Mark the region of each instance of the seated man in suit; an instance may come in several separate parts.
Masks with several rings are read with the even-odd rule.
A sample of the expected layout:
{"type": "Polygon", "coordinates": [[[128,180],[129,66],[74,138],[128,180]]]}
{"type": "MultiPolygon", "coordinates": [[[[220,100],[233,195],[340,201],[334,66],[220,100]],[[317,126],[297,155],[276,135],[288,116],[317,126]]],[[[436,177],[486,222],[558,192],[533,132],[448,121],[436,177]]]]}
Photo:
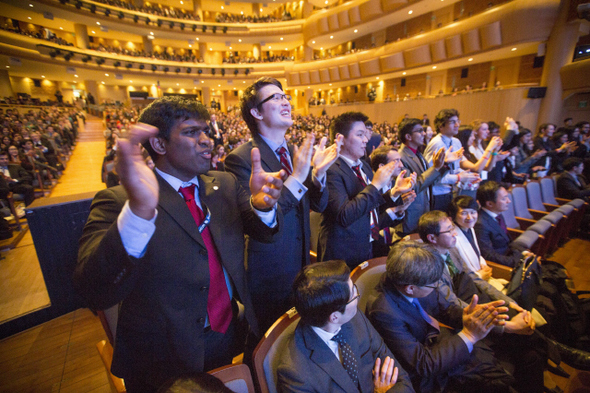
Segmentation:
{"type": "Polygon", "coordinates": [[[8,152],[4,151],[0,151],[0,171],[7,183],[9,191],[15,194],[22,194],[25,202],[25,206],[27,206],[33,202],[35,198],[34,188],[32,184],[32,177],[22,166],[15,164],[9,164],[8,152]]]}
{"type": "Polygon", "coordinates": [[[388,255],[386,272],[377,288],[378,297],[368,304],[367,311],[369,318],[401,364],[409,372],[414,388],[419,392],[429,392],[446,390],[462,392],[506,392],[514,380],[500,365],[490,348],[481,342],[495,326],[504,324],[506,308],[502,300],[478,305],[478,297],[474,296],[469,305],[464,308],[452,303],[438,291],[437,284],[443,272],[444,263],[438,252],[428,245],[412,241],[398,242],[388,255]],[[441,327],[439,321],[447,325],[452,329],[441,327]]]}
{"type": "Polygon", "coordinates": [[[96,195],[80,241],[79,257],[74,276],[75,287],[93,309],[101,310],[120,304],[112,367],[112,373],[124,379],[128,393],[154,393],[165,380],[184,374],[210,370],[231,363],[232,357],[244,348],[238,341],[237,299],[244,304],[246,319],[253,331],[258,330],[249,295],[243,263],[244,232],[261,241],[272,242],[278,233],[281,215],[274,207],[282,187],[280,173],[270,174],[261,170],[259,150],[252,150],[253,164],[249,195],[231,174],[209,170],[213,146],[209,134],[207,110],[199,102],[178,97],[165,97],[150,104],[140,115],[139,124],[131,129],[129,139],[119,139],[117,169],[122,185],[101,191],[96,195]],[[156,162],[155,172],[149,169],[141,153],[140,141],[156,162]]]}
{"type": "Polygon", "coordinates": [[[475,230],[481,254],[486,260],[513,267],[524,257],[530,255],[534,255],[529,251],[523,249],[512,243],[502,213],[507,210],[511,202],[507,190],[495,181],[488,181],[479,187],[477,191],[477,199],[481,207],[477,223],[475,225],[475,230]]]}
{"type": "Polygon", "coordinates": [[[388,210],[380,216],[378,210],[384,205],[391,208],[401,195],[411,190],[415,181],[415,175],[404,178],[406,171],[401,171],[402,165],[399,159],[379,168],[374,176],[370,167],[361,159],[364,155],[367,136],[365,123],[367,116],[358,112],[347,112],[333,119],[330,128],[330,136],[332,140],[342,138],[340,156],[327,172],[327,184],[329,192],[328,205],[322,214],[318,245],[318,257],[320,261],[335,259],[344,259],[351,268],[374,256],[375,242],[385,242],[379,233],[379,229],[392,226],[403,218],[403,212],[388,210]],[[397,175],[397,179],[393,187],[389,188],[392,177],[397,175]]]}
{"type": "Polygon", "coordinates": [[[563,166],[565,171],[557,178],[557,193],[560,198],[571,199],[580,198],[587,202],[590,202],[590,186],[583,174],[584,170],[584,161],[579,158],[569,158],[564,161],[563,166]]]}
{"type": "Polygon", "coordinates": [[[335,260],[306,266],[297,276],[293,285],[293,295],[296,309],[302,318],[294,331],[287,339],[287,348],[282,354],[278,369],[278,392],[314,392],[318,393],[333,392],[414,392],[408,375],[399,365],[395,364],[395,359],[379,335],[363,314],[359,312],[357,306],[360,295],[350,279],[350,270],[343,261],[335,260]]]}

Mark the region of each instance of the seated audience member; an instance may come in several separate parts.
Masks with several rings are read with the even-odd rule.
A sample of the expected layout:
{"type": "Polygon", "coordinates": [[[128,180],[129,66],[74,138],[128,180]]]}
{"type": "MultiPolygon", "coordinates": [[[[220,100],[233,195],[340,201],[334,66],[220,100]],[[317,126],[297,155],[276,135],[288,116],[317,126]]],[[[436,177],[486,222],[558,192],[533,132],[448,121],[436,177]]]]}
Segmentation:
{"type": "Polygon", "coordinates": [[[111,371],[124,379],[128,393],[154,393],[166,380],[185,374],[210,370],[231,363],[232,357],[243,350],[236,298],[244,304],[246,321],[257,334],[258,330],[244,270],[244,232],[260,241],[274,242],[282,222],[281,212],[274,207],[282,187],[279,174],[263,172],[257,148],[252,152],[253,172],[249,195],[231,174],[209,171],[212,146],[206,121],[210,115],[200,102],[179,97],[165,97],[152,102],[140,115],[140,124],[130,130],[130,139],[119,139],[117,170],[123,185],[101,191],[95,197],[81,238],[78,262],[74,275],[74,286],[93,309],[103,310],[121,302],[111,371]],[[148,169],[139,146],[140,141],[153,158],[156,166],[155,171],[148,169]]]}
{"type": "Polygon", "coordinates": [[[545,162],[538,164],[547,168],[547,171],[542,171],[538,173],[538,177],[543,177],[550,173],[556,166],[554,163],[556,155],[565,154],[569,148],[573,148],[575,146],[575,142],[572,143],[568,142],[561,144],[556,144],[553,138],[553,135],[555,131],[555,125],[550,123],[546,123],[539,126],[539,130],[533,141],[534,145],[534,150],[545,150],[547,153],[545,157],[545,162]]]}
{"type": "Polygon", "coordinates": [[[571,199],[581,198],[587,202],[590,202],[590,186],[583,174],[584,168],[584,163],[582,159],[576,158],[569,158],[563,163],[564,171],[557,179],[557,193],[560,198],[571,199]]]}
{"type": "Polygon", "coordinates": [[[412,118],[402,120],[399,126],[399,139],[402,143],[399,152],[402,163],[407,173],[416,175],[416,183],[413,190],[416,192],[416,198],[406,211],[406,215],[402,223],[401,231],[403,235],[407,235],[416,231],[419,218],[424,212],[429,211],[432,204],[432,185],[438,180],[448,171],[448,167],[444,165],[445,159],[444,148],[439,149],[433,160],[433,165],[429,164],[420,151],[425,146],[425,133],[422,125],[419,119],[412,118]]]}
{"type": "Polygon", "coordinates": [[[22,154],[16,146],[12,145],[8,149],[8,153],[9,163],[21,166],[28,171],[32,171],[33,167],[32,165],[24,154],[22,154]]]}
{"type": "Polygon", "coordinates": [[[502,151],[507,154],[507,158],[504,160],[502,170],[502,177],[501,184],[505,184],[507,188],[512,184],[522,184],[529,178],[529,174],[526,172],[518,172],[517,169],[520,165],[520,162],[518,162],[519,156],[518,141],[515,137],[510,143],[502,146],[502,151]]]}
{"type": "Polygon", "coordinates": [[[464,308],[452,303],[438,291],[437,284],[443,273],[444,263],[440,255],[432,246],[412,241],[398,242],[388,255],[386,271],[377,287],[377,298],[368,304],[367,312],[370,319],[402,366],[408,373],[417,392],[455,391],[460,392],[507,392],[514,379],[502,367],[489,347],[481,342],[495,326],[504,324],[506,307],[501,307],[504,302],[500,301],[478,305],[478,297],[474,296],[469,305],[464,308]],[[445,323],[450,329],[443,327],[439,323],[445,323]]]}
{"type": "Polygon", "coordinates": [[[391,210],[380,216],[378,210],[384,205],[392,207],[401,201],[399,197],[413,188],[415,176],[404,177],[406,171],[401,171],[402,165],[400,161],[394,161],[378,169],[374,177],[372,170],[362,158],[365,154],[365,145],[367,141],[367,133],[365,123],[368,117],[358,112],[347,112],[335,118],[331,123],[330,136],[332,141],[342,137],[340,156],[327,172],[327,185],[329,192],[328,204],[322,215],[318,244],[318,256],[320,261],[335,259],[344,259],[350,267],[355,267],[360,263],[373,257],[376,242],[386,242],[379,233],[380,229],[393,226],[403,218],[403,212],[395,212],[391,210]],[[398,175],[395,184],[392,188],[386,188],[396,174],[398,175]]]}
{"type": "Polygon", "coordinates": [[[0,153],[0,170],[4,179],[8,185],[8,189],[15,194],[22,194],[26,207],[34,201],[35,197],[34,188],[32,184],[32,178],[28,172],[21,166],[16,164],[9,164],[8,152],[2,151],[0,153]]]}
{"type": "Polygon", "coordinates": [[[484,259],[501,264],[506,266],[513,267],[520,261],[523,256],[532,255],[529,250],[524,250],[512,243],[502,213],[507,210],[511,202],[508,195],[508,191],[498,183],[493,181],[489,181],[481,186],[477,192],[477,199],[481,207],[475,229],[477,236],[478,244],[484,259]]]}
{"type": "Polygon", "coordinates": [[[281,355],[278,371],[278,392],[314,392],[318,393],[333,392],[414,392],[407,373],[396,361],[382,339],[357,306],[360,295],[357,288],[350,279],[350,270],[344,261],[336,260],[305,266],[293,282],[293,300],[301,319],[294,332],[287,337],[287,347],[281,355]]]}
{"type": "Polygon", "coordinates": [[[437,115],[434,121],[437,132],[425,149],[424,156],[429,163],[433,163],[433,157],[441,148],[445,149],[446,156],[445,160],[450,169],[445,175],[434,184],[433,189],[433,200],[432,209],[445,211],[452,200],[454,185],[458,183],[465,183],[467,184],[475,182],[480,178],[479,174],[471,171],[474,170],[479,171],[476,165],[468,161],[463,154],[463,149],[460,141],[455,137],[458,133],[460,123],[458,110],[453,109],[443,109],[437,115]]]}
{"type": "MultiPolygon", "coordinates": [[[[474,166],[471,170],[471,172],[479,173],[481,181],[486,180],[488,171],[494,168],[499,157],[497,153],[502,144],[501,138],[492,138],[492,139],[483,152],[481,155],[477,149],[475,154],[472,153],[475,141],[475,132],[470,126],[466,126],[461,128],[457,136],[464,150],[463,152],[468,161],[474,164],[474,166]]],[[[459,188],[463,194],[466,193],[475,195],[475,191],[479,185],[479,181],[469,183],[465,182],[460,182],[459,188]]]]}
{"type": "Polygon", "coordinates": [[[168,381],[160,387],[157,393],[233,393],[233,391],[226,387],[222,381],[210,374],[202,372],[204,373],[197,373],[193,375],[185,375],[168,381]]]}

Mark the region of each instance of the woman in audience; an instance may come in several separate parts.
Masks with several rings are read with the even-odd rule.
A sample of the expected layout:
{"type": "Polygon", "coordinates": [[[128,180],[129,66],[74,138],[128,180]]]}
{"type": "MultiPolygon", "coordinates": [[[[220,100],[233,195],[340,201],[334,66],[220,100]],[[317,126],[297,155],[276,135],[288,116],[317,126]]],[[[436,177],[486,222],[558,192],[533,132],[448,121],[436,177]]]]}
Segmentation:
{"type": "MultiPolygon", "coordinates": [[[[480,173],[480,177],[482,181],[487,180],[487,172],[495,166],[498,157],[497,150],[501,147],[502,143],[501,139],[497,137],[493,138],[479,157],[474,154],[470,151],[470,147],[473,147],[476,139],[476,133],[470,126],[462,126],[457,136],[461,143],[464,149],[464,156],[471,162],[475,164],[475,167],[473,171],[480,173]]],[[[471,186],[466,188],[471,189],[471,186]]]]}
{"type": "Polygon", "coordinates": [[[12,145],[12,141],[10,137],[6,136],[3,136],[0,145],[0,150],[5,151],[7,150],[10,145],[12,145]]]}
{"type": "Polygon", "coordinates": [[[25,155],[19,151],[15,145],[10,145],[8,148],[9,163],[19,165],[28,171],[33,171],[33,165],[29,161],[25,155]]]}

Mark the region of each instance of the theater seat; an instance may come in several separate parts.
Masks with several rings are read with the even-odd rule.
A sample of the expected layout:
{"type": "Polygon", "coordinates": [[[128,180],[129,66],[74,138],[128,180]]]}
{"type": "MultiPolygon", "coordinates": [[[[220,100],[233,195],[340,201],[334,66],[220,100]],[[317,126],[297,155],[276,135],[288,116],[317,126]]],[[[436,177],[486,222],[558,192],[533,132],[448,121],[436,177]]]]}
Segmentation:
{"type": "Polygon", "coordinates": [[[222,381],[226,387],[236,393],[255,393],[255,391],[252,376],[249,367],[245,364],[232,364],[209,371],[208,373],[216,377],[222,381]]]}
{"type": "Polygon", "coordinates": [[[367,302],[373,290],[381,278],[386,269],[386,263],[387,257],[379,257],[360,263],[351,273],[351,279],[354,284],[356,284],[360,295],[358,302],[358,307],[364,314],[367,302]]]}
{"type": "Polygon", "coordinates": [[[268,330],[253,352],[254,374],[260,393],[277,393],[277,370],[281,353],[283,352],[287,344],[287,336],[294,331],[300,318],[294,307],[278,319],[268,330]]]}

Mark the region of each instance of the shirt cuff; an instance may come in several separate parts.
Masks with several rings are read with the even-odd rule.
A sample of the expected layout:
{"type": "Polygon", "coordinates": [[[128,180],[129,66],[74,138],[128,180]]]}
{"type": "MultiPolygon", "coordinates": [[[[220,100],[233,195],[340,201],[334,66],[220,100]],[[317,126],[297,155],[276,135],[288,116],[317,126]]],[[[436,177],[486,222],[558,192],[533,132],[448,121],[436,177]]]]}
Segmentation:
{"type": "Polygon", "coordinates": [[[146,220],[134,214],[129,207],[129,203],[127,200],[117,220],[117,225],[121,239],[125,249],[129,255],[135,258],[141,258],[145,253],[148,244],[156,229],[155,222],[157,215],[157,209],[154,217],[150,220],[146,220]]]}
{"type": "Polygon", "coordinates": [[[325,172],[322,177],[313,176],[313,179],[312,179],[315,185],[320,188],[320,191],[323,191],[326,185],[326,182],[327,176],[325,172]]]}
{"type": "Polygon", "coordinates": [[[471,353],[473,349],[474,345],[474,343],[470,341],[467,337],[463,332],[459,332],[458,335],[464,342],[466,345],[468,349],[469,353],[471,353]]]}
{"type": "Polygon", "coordinates": [[[250,198],[250,204],[252,208],[257,215],[264,224],[271,228],[273,228],[277,225],[276,214],[276,204],[274,205],[270,211],[261,211],[255,208],[252,204],[252,200],[250,198]]]}
{"type": "Polygon", "coordinates": [[[404,218],[405,216],[405,211],[401,212],[400,211],[401,215],[400,215],[396,212],[395,212],[393,208],[387,208],[386,211],[392,220],[400,220],[404,218]]]}
{"type": "Polygon", "coordinates": [[[289,176],[282,186],[286,187],[291,192],[298,201],[300,201],[303,196],[307,191],[308,190],[306,186],[301,183],[295,178],[293,176],[289,176]]]}

